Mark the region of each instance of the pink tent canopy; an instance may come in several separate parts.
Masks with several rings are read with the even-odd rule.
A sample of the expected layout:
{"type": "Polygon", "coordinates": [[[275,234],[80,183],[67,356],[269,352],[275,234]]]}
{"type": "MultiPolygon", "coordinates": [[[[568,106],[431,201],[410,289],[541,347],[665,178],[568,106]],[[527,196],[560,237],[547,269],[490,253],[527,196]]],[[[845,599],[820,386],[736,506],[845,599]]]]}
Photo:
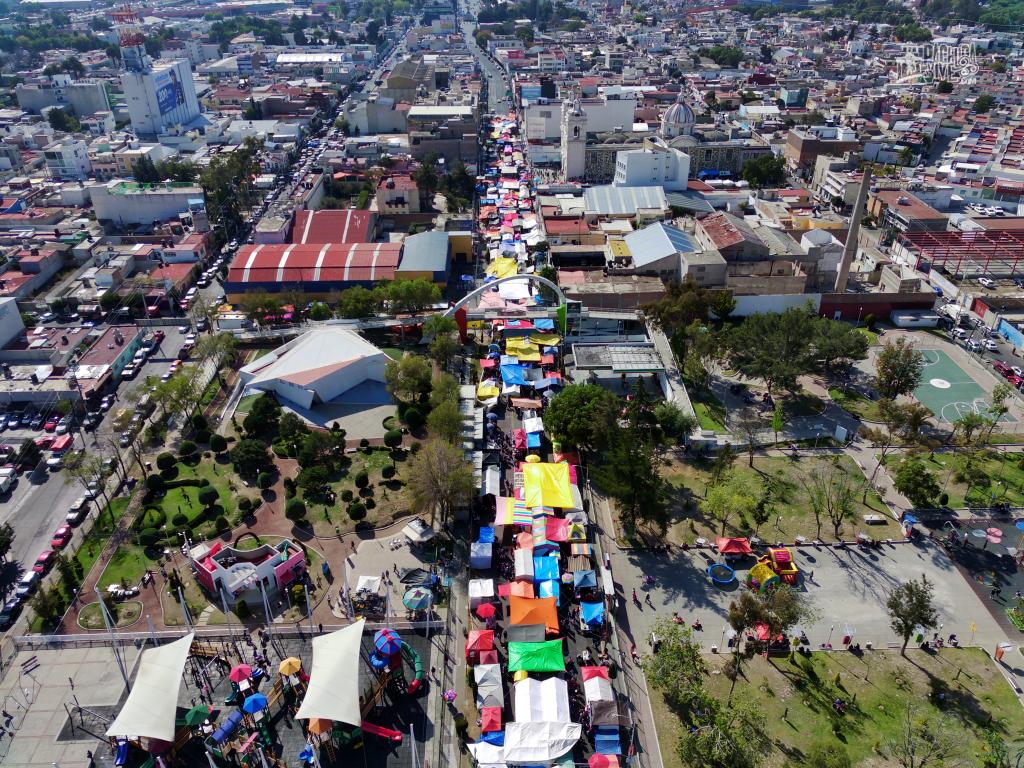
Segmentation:
{"type": "Polygon", "coordinates": [[[568,540],[568,523],[565,519],[547,516],[546,537],[549,541],[558,542],[563,542],[568,540]]]}
{"type": "Polygon", "coordinates": [[[517,450],[521,450],[527,448],[527,436],[525,430],[521,429],[516,429],[513,433],[514,446],[517,450]]]}
{"type": "Polygon", "coordinates": [[[483,707],[481,711],[481,724],[480,728],[482,732],[487,732],[500,731],[502,727],[502,707],[483,707]]]}
{"type": "Polygon", "coordinates": [[[604,666],[583,666],[580,670],[584,681],[596,678],[610,679],[608,668],[604,666]]]}

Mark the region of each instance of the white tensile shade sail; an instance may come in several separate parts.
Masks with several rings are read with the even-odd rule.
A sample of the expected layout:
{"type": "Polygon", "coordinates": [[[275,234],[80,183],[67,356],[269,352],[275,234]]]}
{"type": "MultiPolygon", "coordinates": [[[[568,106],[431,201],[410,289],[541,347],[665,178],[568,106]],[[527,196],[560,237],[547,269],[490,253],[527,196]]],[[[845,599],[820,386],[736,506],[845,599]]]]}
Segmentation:
{"type": "Polygon", "coordinates": [[[582,725],[573,723],[540,722],[528,723],[517,721],[506,723],[504,746],[495,745],[485,742],[479,742],[467,745],[479,765],[528,764],[549,763],[570,752],[582,735],[582,725]]]}
{"type": "Polygon", "coordinates": [[[528,678],[515,683],[514,691],[514,709],[516,722],[570,722],[569,698],[566,680],[552,678],[542,681],[532,678],[528,678]]]}
{"type": "Polygon", "coordinates": [[[365,620],[361,619],[345,628],[313,639],[313,660],[308,687],[301,706],[295,716],[299,719],[321,718],[358,726],[361,722],[359,690],[360,647],[365,620]]]}
{"type": "Polygon", "coordinates": [[[138,671],[132,688],[121,710],[106,732],[107,737],[148,738],[174,742],[176,734],[175,727],[178,693],[194,635],[190,634],[169,644],[142,652],[138,671]]]}

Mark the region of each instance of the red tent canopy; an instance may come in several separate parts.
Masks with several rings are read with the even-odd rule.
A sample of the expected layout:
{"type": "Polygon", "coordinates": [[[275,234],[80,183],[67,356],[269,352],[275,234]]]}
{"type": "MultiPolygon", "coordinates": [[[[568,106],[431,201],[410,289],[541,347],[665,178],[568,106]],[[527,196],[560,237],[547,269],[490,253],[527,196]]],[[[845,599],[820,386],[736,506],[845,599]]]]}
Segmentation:
{"type": "Polygon", "coordinates": [[[584,681],[596,678],[610,679],[608,667],[603,666],[582,666],[580,670],[584,681]]]}
{"type": "Polygon", "coordinates": [[[481,724],[480,728],[482,732],[500,731],[502,728],[502,707],[491,706],[493,707],[483,707],[481,711],[481,724]]]}
{"type": "Polygon", "coordinates": [[[716,539],[716,545],[720,553],[724,555],[747,555],[752,553],[752,549],[747,538],[736,538],[720,537],[716,539]]]}
{"type": "Polygon", "coordinates": [[[466,654],[467,658],[473,653],[490,650],[494,650],[494,634],[493,630],[473,630],[469,632],[466,644],[466,654]]]}
{"type": "Polygon", "coordinates": [[[608,755],[596,753],[589,758],[589,768],[618,768],[619,764],[618,757],[615,755],[608,755]]]}
{"type": "Polygon", "coordinates": [[[479,652],[479,662],[481,665],[488,664],[499,664],[499,658],[496,650],[488,650],[479,652]]]}

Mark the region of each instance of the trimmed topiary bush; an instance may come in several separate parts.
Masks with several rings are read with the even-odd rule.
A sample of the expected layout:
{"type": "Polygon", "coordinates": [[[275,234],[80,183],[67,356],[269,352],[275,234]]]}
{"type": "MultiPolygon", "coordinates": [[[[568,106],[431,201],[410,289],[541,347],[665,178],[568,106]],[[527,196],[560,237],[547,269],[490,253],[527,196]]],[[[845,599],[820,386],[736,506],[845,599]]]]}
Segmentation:
{"type": "Polygon", "coordinates": [[[425,417],[422,411],[416,407],[410,407],[405,414],[405,423],[412,429],[417,429],[423,426],[425,422],[425,417]]]}
{"type": "Polygon", "coordinates": [[[206,507],[210,507],[217,503],[219,497],[219,493],[216,488],[211,485],[203,486],[199,491],[198,496],[198,501],[206,507]]]}
{"type": "Polygon", "coordinates": [[[384,437],[384,445],[393,450],[401,445],[403,437],[402,432],[397,429],[392,429],[387,431],[384,437]]]}
{"type": "Polygon", "coordinates": [[[382,478],[386,480],[390,480],[395,476],[396,472],[395,467],[389,465],[382,468],[382,478]]]}
{"type": "Polygon", "coordinates": [[[367,510],[373,510],[376,506],[376,501],[371,497],[365,499],[364,503],[367,510]]]}
{"type": "Polygon", "coordinates": [[[228,520],[226,516],[221,515],[216,518],[214,525],[215,530],[220,533],[230,530],[230,525],[228,520]]]}
{"type": "Polygon", "coordinates": [[[260,489],[265,490],[271,488],[273,484],[273,476],[267,472],[263,472],[258,475],[257,481],[257,485],[260,489]]]}
{"type": "Polygon", "coordinates": [[[369,440],[366,438],[362,438],[359,443],[359,447],[363,449],[365,449],[369,447],[369,440]]]}
{"type": "Polygon", "coordinates": [[[179,455],[183,458],[191,458],[198,450],[196,443],[189,440],[184,440],[179,447],[179,455]]]}
{"type": "Polygon", "coordinates": [[[165,480],[158,474],[152,474],[147,477],[145,483],[147,490],[153,493],[161,493],[165,488],[165,480]]]}
{"type": "Polygon", "coordinates": [[[342,491],[341,496],[342,501],[347,502],[351,501],[354,495],[352,490],[347,488],[342,491]]]}
{"type": "Polygon", "coordinates": [[[246,602],[244,599],[240,599],[236,602],[235,609],[236,615],[241,619],[246,619],[252,614],[246,602]]]}
{"type": "Polygon", "coordinates": [[[366,488],[369,484],[369,476],[366,470],[360,470],[355,476],[354,481],[357,488],[361,489],[366,488]]]}
{"type": "Polygon", "coordinates": [[[415,455],[421,450],[422,446],[420,442],[413,442],[410,447],[410,452],[415,455]]]}
{"type": "Polygon", "coordinates": [[[176,513],[172,518],[171,523],[176,527],[184,526],[188,524],[188,519],[186,515],[182,513],[176,513]]]}
{"type": "Polygon", "coordinates": [[[156,465],[160,471],[167,471],[173,468],[177,462],[175,456],[169,452],[161,452],[156,459],[156,465]]]}
{"type": "Polygon", "coordinates": [[[208,430],[203,430],[195,433],[195,441],[199,444],[207,445],[210,441],[212,436],[208,430]]]}
{"type": "Polygon", "coordinates": [[[366,507],[361,501],[357,500],[350,503],[347,508],[347,513],[351,520],[360,520],[366,517],[366,507]]]}
{"type": "Polygon", "coordinates": [[[227,442],[224,436],[216,433],[211,435],[209,443],[211,449],[216,453],[223,453],[227,448],[227,442]]]}
{"type": "Polygon", "coordinates": [[[194,430],[198,432],[204,431],[208,429],[208,421],[204,414],[198,413],[191,417],[191,423],[194,430]]]}
{"type": "Polygon", "coordinates": [[[247,497],[240,497],[237,505],[240,512],[246,512],[252,509],[252,500],[247,497]]]}
{"type": "Polygon", "coordinates": [[[146,547],[152,546],[160,539],[160,532],[153,528],[146,528],[141,531],[139,535],[139,540],[142,545],[146,547]]]}
{"type": "Polygon", "coordinates": [[[291,499],[286,503],[285,514],[286,518],[293,521],[297,521],[303,519],[306,514],[306,505],[301,499],[291,499]]]}

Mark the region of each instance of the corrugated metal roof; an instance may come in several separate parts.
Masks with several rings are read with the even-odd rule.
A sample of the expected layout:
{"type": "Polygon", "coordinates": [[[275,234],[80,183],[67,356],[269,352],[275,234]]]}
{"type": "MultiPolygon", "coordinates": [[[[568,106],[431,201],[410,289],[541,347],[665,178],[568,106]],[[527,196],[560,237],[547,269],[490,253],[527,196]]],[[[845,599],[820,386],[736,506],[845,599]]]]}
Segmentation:
{"type": "Polygon", "coordinates": [[[697,246],[691,238],[684,232],[675,227],[658,222],[626,236],[625,241],[632,255],[634,266],[641,267],[677,253],[689,253],[697,250],[697,246]]]}
{"type": "Polygon", "coordinates": [[[398,270],[436,273],[445,271],[448,265],[449,249],[449,235],[443,232],[431,231],[408,236],[404,241],[404,247],[398,270]]]}
{"type": "Polygon", "coordinates": [[[634,187],[622,187],[610,185],[588,187],[584,191],[585,212],[600,215],[635,215],[638,209],[647,209],[666,210],[668,206],[664,188],[660,186],[634,187]]]}
{"type": "Polygon", "coordinates": [[[669,205],[675,208],[680,208],[693,213],[713,213],[715,208],[705,199],[699,196],[678,192],[668,192],[666,196],[669,205]]]}

